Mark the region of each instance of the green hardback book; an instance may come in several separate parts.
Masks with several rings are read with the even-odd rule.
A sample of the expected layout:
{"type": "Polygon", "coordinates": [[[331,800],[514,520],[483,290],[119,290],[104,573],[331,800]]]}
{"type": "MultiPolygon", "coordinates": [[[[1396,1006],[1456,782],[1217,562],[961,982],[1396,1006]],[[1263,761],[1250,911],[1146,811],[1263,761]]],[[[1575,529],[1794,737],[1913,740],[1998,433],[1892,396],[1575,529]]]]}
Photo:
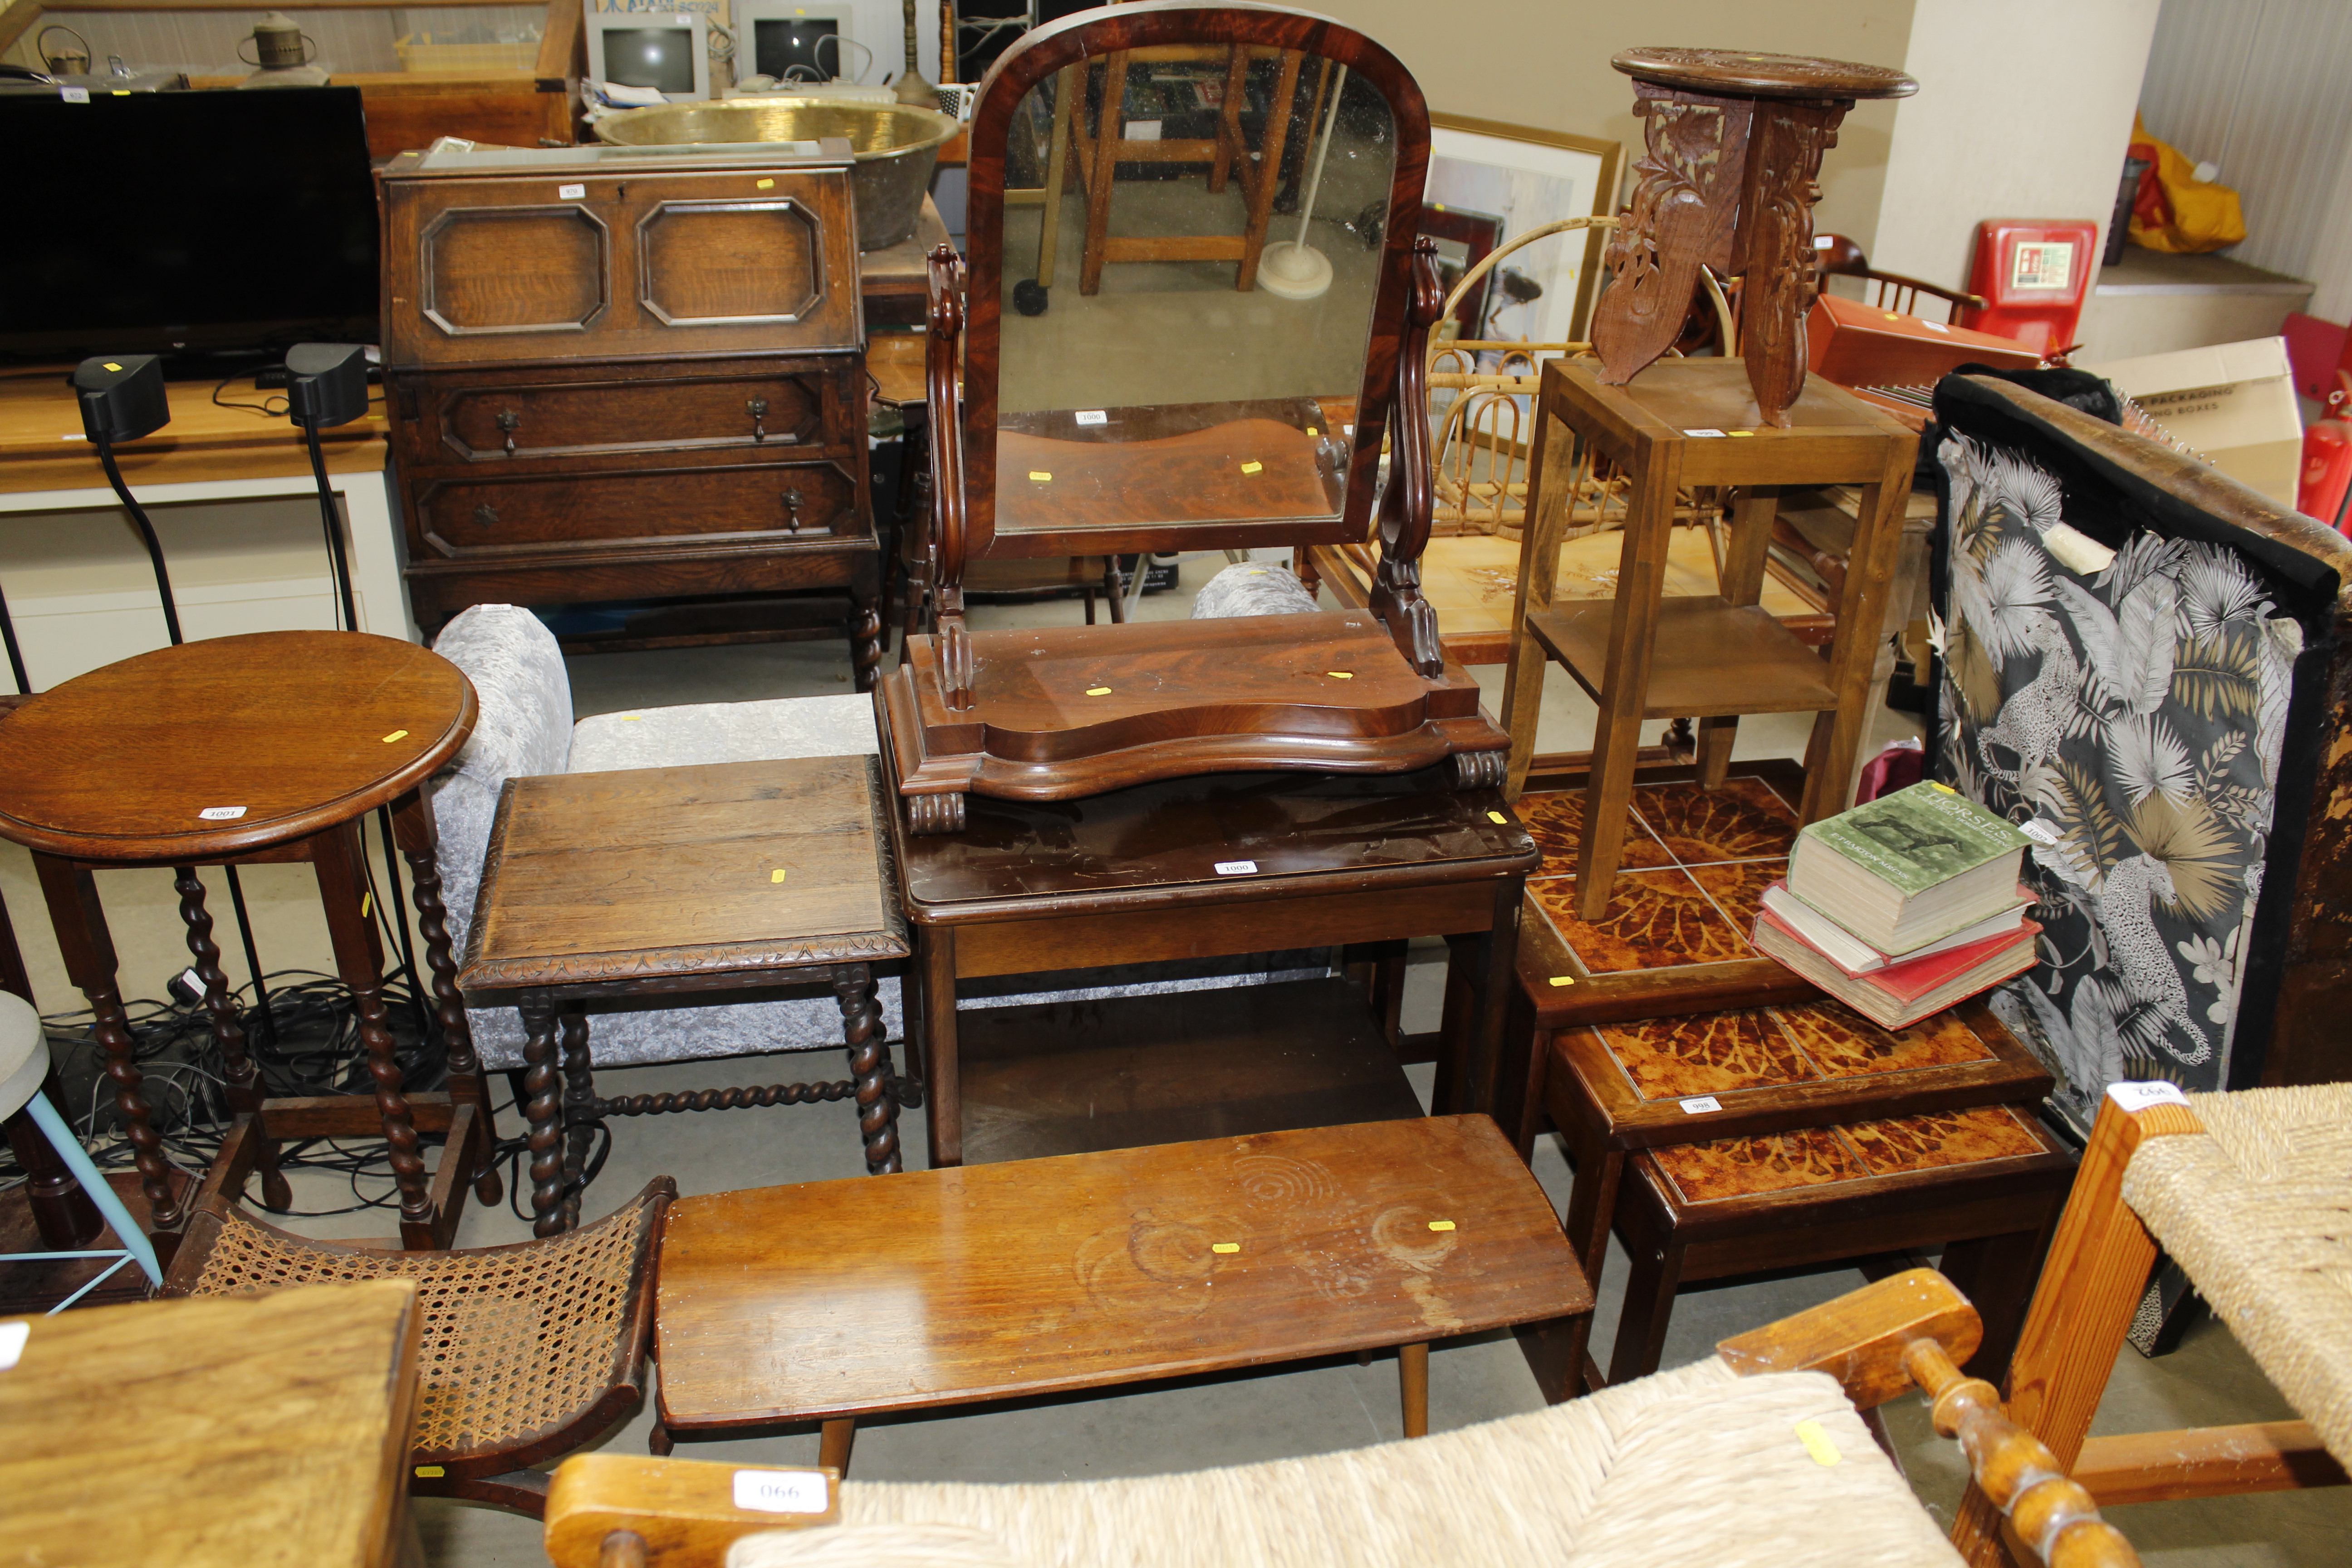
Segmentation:
{"type": "Polygon", "coordinates": [[[1816,838],[1825,847],[1876,876],[1908,898],[2028,846],[2032,841],[2009,822],[1942,785],[1925,782],[1802,828],[1800,837],[1816,838]]]}

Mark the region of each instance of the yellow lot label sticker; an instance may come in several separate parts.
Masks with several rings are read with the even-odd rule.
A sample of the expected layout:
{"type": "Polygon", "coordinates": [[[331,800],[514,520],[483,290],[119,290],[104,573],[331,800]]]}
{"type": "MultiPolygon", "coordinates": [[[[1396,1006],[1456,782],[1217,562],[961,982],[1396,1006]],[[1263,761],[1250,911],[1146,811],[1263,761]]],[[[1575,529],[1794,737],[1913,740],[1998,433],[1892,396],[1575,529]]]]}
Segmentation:
{"type": "Polygon", "coordinates": [[[1795,1434],[1810,1456],[1822,1467],[1832,1467],[1841,1462],[1842,1453],[1824,1428],[1816,1421],[1806,1419],[1794,1424],[1795,1434]]]}

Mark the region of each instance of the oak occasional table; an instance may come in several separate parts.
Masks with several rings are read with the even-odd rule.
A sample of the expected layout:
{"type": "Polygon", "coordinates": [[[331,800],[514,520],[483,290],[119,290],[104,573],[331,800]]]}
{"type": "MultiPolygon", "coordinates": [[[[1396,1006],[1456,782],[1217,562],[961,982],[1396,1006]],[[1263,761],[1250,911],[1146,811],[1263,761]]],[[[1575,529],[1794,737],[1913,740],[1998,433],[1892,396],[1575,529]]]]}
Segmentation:
{"type": "MultiPolygon", "coordinates": [[[[1544,370],[1531,489],[1559,481],[1570,443],[1554,434],[1555,424],[1573,436],[1580,472],[1604,459],[1629,478],[1617,593],[1611,600],[1573,601],[1525,615],[1525,630],[1599,705],[1580,858],[1578,900],[1586,919],[1601,918],[1614,878],[1643,724],[1660,719],[1696,718],[1699,779],[1712,787],[1724,780],[1741,714],[1814,713],[1800,817],[1811,823],[1845,808],[1864,731],[1876,648],[1917,447],[1917,435],[1842,388],[1817,379],[1805,385],[1777,426],[1763,423],[1741,367],[1723,359],[1660,360],[1627,386],[1606,385],[1590,361],[1548,361],[1544,370]],[[1819,655],[1760,605],[1767,551],[1782,487],[1790,485],[1857,485],[1862,494],[1831,642],[1819,655]],[[1664,592],[1676,495],[1687,486],[1731,490],[1726,561],[1716,594],[1674,596],[1664,592]]],[[[1515,666],[1506,708],[1528,702],[1542,670],[1528,659],[1515,666]]]]}
{"type": "Polygon", "coordinates": [[[0,1562],[100,1568],[387,1568],[404,1558],[406,1469],[415,1412],[422,1312],[407,1280],[313,1286],[252,1296],[127,1304],[31,1319],[17,1364],[0,1374],[0,1562]]]}
{"type": "MultiPolygon", "coordinates": [[[[148,1115],[93,870],[129,868],[173,868],[191,952],[226,1069],[225,1095],[233,1110],[262,1111],[270,1138],[386,1136],[404,1247],[447,1247],[470,1179],[483,1202],[498,1201],[489,1114],[457,985],[441,899],[433,812],[418,786],[464,743],[477,718],[474,689],[454,665],[406,641],[351,632],[270,632],[202,640],[137,656],[70,680],[26,701],[0,730],[0,835],[31,848],[68,975],[87,998],[165,1257],[185,1213],[148,1115]],[[303,861],[314,867],[340,977],[350,987],[374,1095],[268,1101],[219,960],[198,866],[303,861]],[[395,841],[409,866],[448,1068],[447,1093],[405,1094],[383,994],[383,952],[362,840],[362,818],[389,803],[395,841]],[[417,1132],[446,1133],[447,1152],[428,1183],[417,1132]]],[[[282,1208],[289,1194],[270,1144],[261,1163],[266,1201],[282,1208]]]]}
{"type": "Polygon", "coordinates": [[[578,1220],[578,1178],[595,1121],[604,1117],[855,1097],[869,1173],[898,1171],[898,1108],[872,966],[905,959],[910,952],[895,896],[877,763],[864,755],[752,762],[509,779],[501,794],[458,984],[470,1006],[518,1005],[526,1029],[526,1085],[536,1234],[555,1235],[578,1220]],[[842,1006],[851,1082],[601,1099],[593,1092],[587,1012],[650,998],[662,1006],[746,1000],[746,992],[830,985],[842,1006]],[[556,1061],[559,1019],[563,1089],[558,1100],[556,1061]]]}
{"type": "Polygon", "coordinates": [[[845,1467],[856,1416],[1090,1388],[1399,1346],[1406,1436],[1425,1433],[1428,1341],[1591,1310],[1592,1297],[1542,1192],[1488,1118],[1463,1115],[1273,1132],[973,1167],[696,1196],[677,1203],[667,1220],[658,1286],[659,1450],[670,1436],[709,1435],[813,1420],[824,1422],[823,1463],[845,1467]]]}
{"type": "MultiPolygon", "coordinates": [[[[959,1020],[960,980],[1444,935],[1452,947],[1435,1109],[1515,1116],[1521,1073],[1499,1061],[1523,882],[1538,853],[1496,791],[1446,788],[1441,767],[1409,775],[1226,773],[1155,783],[1076,800],[1034,804],[970,795],[965,828],[951,835],[910,835],[899,812],[888,815],[907,917],[916,941],[931,1163],[938,1166],[1422,1114],[1395,1053],[1360,994],[1339,979],[1127,995],[1065,1005],[996,1009],[959,1020]]],[[[887,710],[877,701],[884,726],[881,764],[894,798],[897,786],[887,710]]]]}

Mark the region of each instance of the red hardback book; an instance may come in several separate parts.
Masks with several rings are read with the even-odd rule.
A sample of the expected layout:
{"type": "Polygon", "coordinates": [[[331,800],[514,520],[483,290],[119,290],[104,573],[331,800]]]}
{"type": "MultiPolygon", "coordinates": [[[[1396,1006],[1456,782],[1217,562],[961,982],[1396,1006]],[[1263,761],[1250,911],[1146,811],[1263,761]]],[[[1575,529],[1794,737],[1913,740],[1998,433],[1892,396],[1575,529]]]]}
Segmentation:
{"type": "Polygon", "coordinates": [[[2032,966],[2036,961],[2036,940],[2042,929],[2037,922],[2024,921],[2012,931],[1857,976],[1847,973],[1769,910],[1760,910],[1754,936],[1755,947],[1886,1028],[1898,1028],[1951,1006],[2032,966]]]}

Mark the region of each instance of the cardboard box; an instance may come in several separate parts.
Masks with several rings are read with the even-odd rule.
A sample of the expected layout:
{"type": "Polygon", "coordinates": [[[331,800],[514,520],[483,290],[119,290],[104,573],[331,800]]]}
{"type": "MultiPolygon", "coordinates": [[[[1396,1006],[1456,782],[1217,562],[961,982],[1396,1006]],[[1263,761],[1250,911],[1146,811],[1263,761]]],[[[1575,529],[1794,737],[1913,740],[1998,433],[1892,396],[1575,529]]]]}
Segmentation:
{"type": "Polygon", "coordinates": [[[2284,338],[2268,338],[2081,366],[2115,383],[2173,437],[2212,461],[2215,467],[2288,509],[2294,508],[2301,466],[2302,420],[2284,338]]]}

